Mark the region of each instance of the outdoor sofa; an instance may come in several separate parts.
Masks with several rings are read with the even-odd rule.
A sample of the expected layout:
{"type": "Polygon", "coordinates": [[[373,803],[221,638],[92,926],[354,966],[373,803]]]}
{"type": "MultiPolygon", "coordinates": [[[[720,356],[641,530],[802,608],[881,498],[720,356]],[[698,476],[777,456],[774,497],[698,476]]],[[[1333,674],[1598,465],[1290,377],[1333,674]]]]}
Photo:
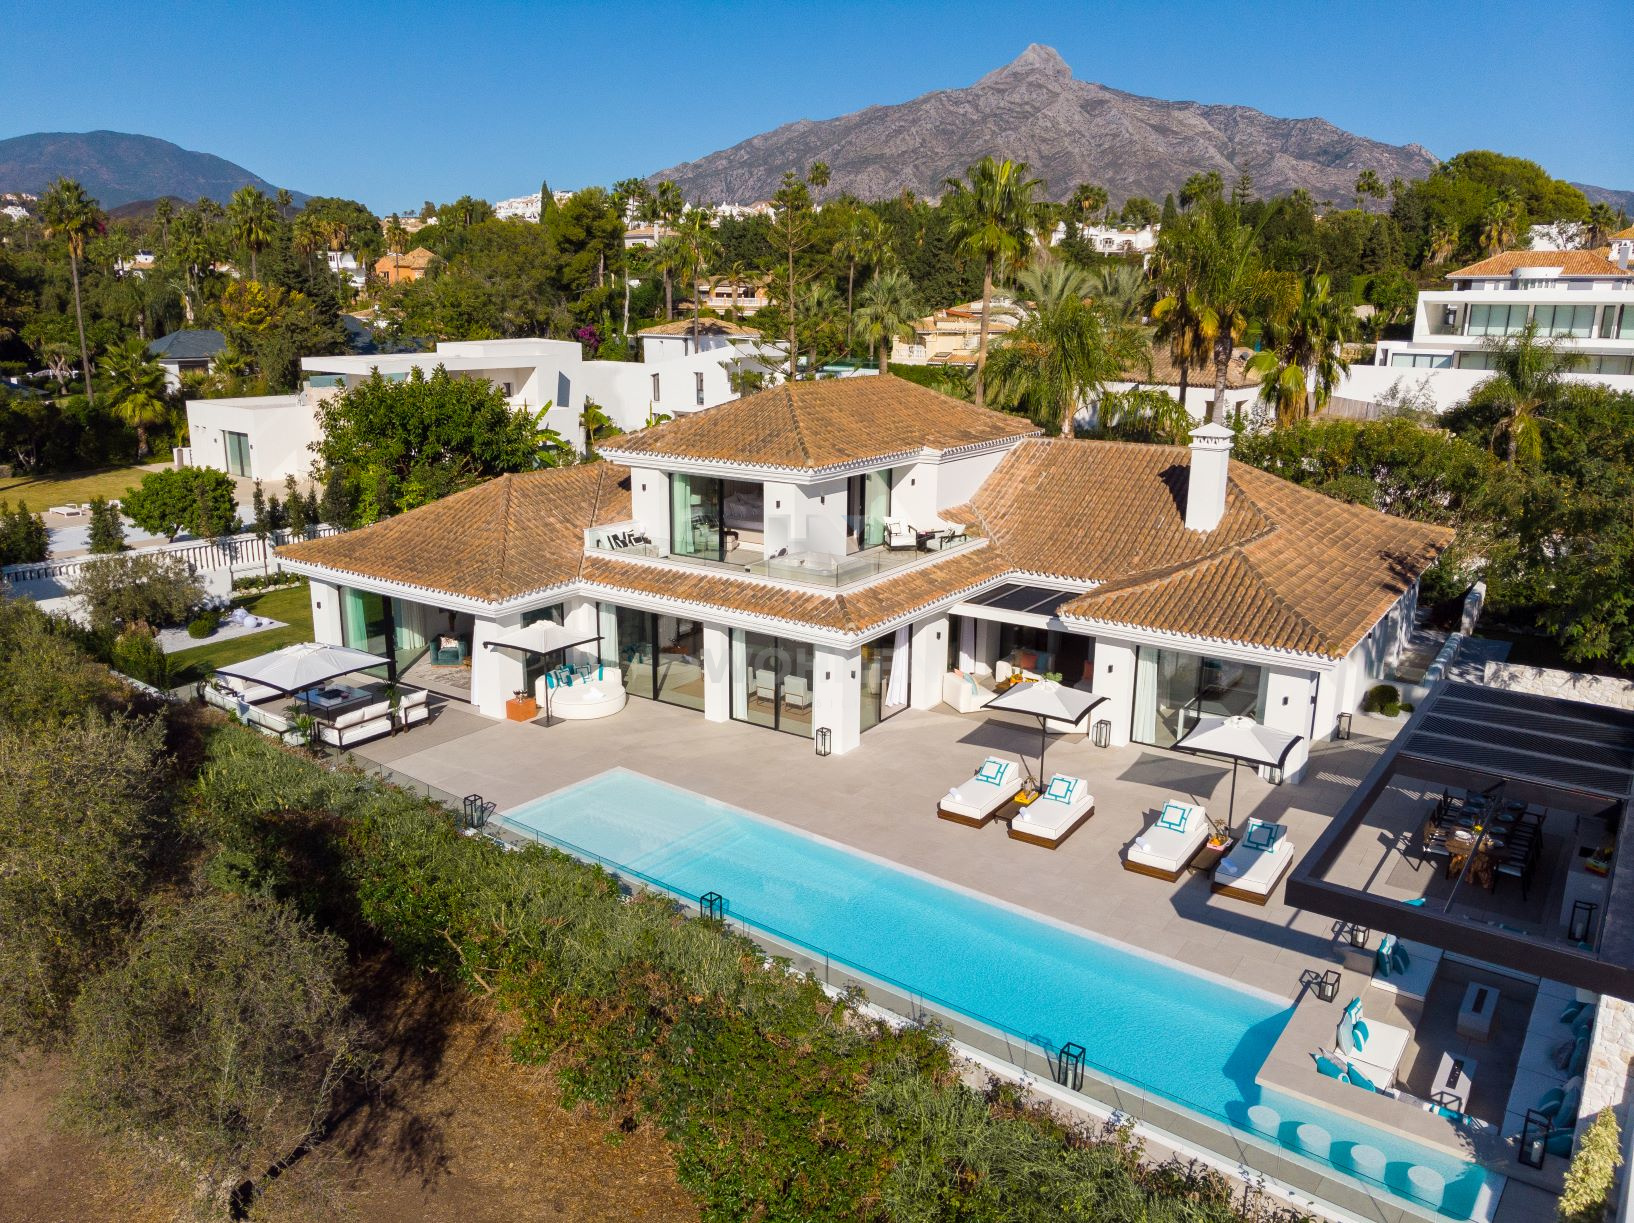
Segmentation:
{"type": "Polygon", "coordinates": [[[388,697],[338,715],[331,721],[317,721],[318,741],[333,747],[344,748],[393,732],[394,725],[404,727],[424,721],[429,717],[428,694],[423,688],[401,691],[394,719],[392,704],[388,697]]]}
{"type": "Polygon", "coordinates": [[[579,679],[570,684],[558,683],[554,675],[542,675],[535,681],[535,695],[541,709],[547,710],[551,717],[567,720],[592,720],[616,714],[624,708],[627,698],[620,668],[610,665],[597,667],[597,677],[579,679]]]}
{"type": "Polygon", "coordinates": [[[939,818],[973,827],[982,827],[1010,802],[1021,789],[1023,776],[1020,766],[1014,761],[989,756],[978,767],[973,776],[949,790],[938,803],[937,814],[939,818]]]}
{"type": "Polygon", "coordinates": [[[1289,841],[1282,825],[1250,818],[1246,832],[1229,854],[1218,863],[1213,876],[1212,893],[1265,906],[1270,895],[1292,864],[1295,848],[1289,841]]]}
{"type": "Polygon", "coordinates": [[[1094,814],[1094,800],[1084,779],[1056,773],[1041,790],[1033,802],[1019,810],[1010,822],[1008,832],[1010,838],[1032,844],[1054,849],[1094,814]]]}
{"type": "Polygon", "coordinates": [[[1362,1000],[1358,995],[1346,1007],[1336,1028],[1336,1053],[1344,1061],[1353,1083],[1381,1088],[1394,1088],[1396,1074],[1412,1034],[1405,1028],[1366,1019],[1362,1000]]]}
{"type": "Polygon", "coordinates": [[[1373,987],[1411,1000],[1424,1001],[1434,979],[1443,954],[1441,949],[1400,939],[1393,935],[1385,935],[1375,953],[1370,982],[1373,987]]]}
{"type": "Polygon", "coordinates": [[[1123,865],[1126,870],[1170,881],[1177,880],[1203,847],[1210,835],[1210,826],[1203,807],[1170,798],[1164,805],[1153,824],[1136,837],[1126,852],[1123,865]]]}
{"type": "Polygon", "coordinates": [[[961,714],[976,713],[995,696],[996,692],[991,674],[984,674],[973,670],[965,671],[954,670],[944,674],[942,684],[942,701],[961,714]]]}

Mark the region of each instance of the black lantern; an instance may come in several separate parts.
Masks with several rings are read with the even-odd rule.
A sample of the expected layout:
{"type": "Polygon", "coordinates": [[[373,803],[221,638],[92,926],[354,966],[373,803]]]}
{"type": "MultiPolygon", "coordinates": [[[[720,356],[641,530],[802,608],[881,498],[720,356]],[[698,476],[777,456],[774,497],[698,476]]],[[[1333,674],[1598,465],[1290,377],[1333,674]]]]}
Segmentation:
{"type": "Polygon", "coordinates": [[[1340,740],[1351,740],[1353,714],[1348,712],[1339,713],[1336,737],[1340,740]]]}
{"type": "Polygon", "coordinates": [[[1532,1108],[1526,1112],[1518,1146],[1517,1157],[1522,1164],[1540,1170],[1545,1164],[1547,1140],[1551,1124],[1550,1117],[1532,1108]]]}
{"type": "Polygon", "coordinates": [[[1308,969],[1301,973],[1300,983],[1311,990],[1320,1001],[1329,1002],[1335,1000],[1341,981],[1341,974],[1336,970],[1318,971],[1314,969],[1308,969]]]}
{"type": "Polygon", "coordinates": [[[1069,1042],[1061,1047],[1057,1062],[1057,1081],[1077,1092],[1082,1089],[1086,1051],[1082,1045],[1074,1042],[1069,1042]]]}
{"type": "Polygon", "coordinates": [[[1352,946],[1365,949],[1371,936],[1371,929],[1357,924],[1352,924],[1349,931],[1349,940],[1352,946]]]}
{"type": "Polygon", "coordinates": [[[699,900],[700,916],[723,921],[726,907],[726,900],[719,892],[711,891],[702,895],[699,900]]]}
{"type": "Polygon", "coordinates": [[[1111,724],[1108,719],[1100,719],[1094,722],[1092,729],[1092,741],[1097,748],[1106,748],[1110,746],[1111,724]]]}
{"type": "Polygon", "coordinates": [[[1579,943],[1591,942],[1593,937],[1594,915],[1597,910],[1597,904],[1582,900],[1578,900],[1573,902],[1568,927],[1570,940],[1579,943]]]}
{"type": "Polygon", "coordinates": [[[814,736],[815,750],[817,756],[824,757],[831,755],[832,749],[832,733],[829,727],[821,727],[816,729],[814,736]]]}

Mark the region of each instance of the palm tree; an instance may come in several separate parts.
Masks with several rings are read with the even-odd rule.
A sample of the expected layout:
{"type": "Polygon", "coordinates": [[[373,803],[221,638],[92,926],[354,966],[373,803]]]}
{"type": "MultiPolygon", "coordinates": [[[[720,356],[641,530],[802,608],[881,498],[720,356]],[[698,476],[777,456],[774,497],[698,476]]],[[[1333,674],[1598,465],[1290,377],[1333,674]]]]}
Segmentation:
{"type": "Polygon", "coordinates": [[[1534,461],[1541,453],[1541,426],[1548,421],[1545,413],[1561,391],[1564,375],[1582,361],[1581,355],[1566,348],[1560,339],[1540,339],[1536,320],[1531,320],[1517,335],[1489,340],[1484,347],[1491,356],[1493,376],[1475,387],[1468,399],[1470,406],[1496,409],[1502,414],[1492,433],[1494,448],[1501,437],[1506,441],[1506,461],[1512,465],[1521,457],[1534,461]]]}
{"type": "Polygon", "coordinates": [[[1136,322],[1140,320],[1150,287],[1143,270],[1137,265],[1119,262],[1102,264],[1089,272],[1090,295],[1105,312],[1122,322],[1136,322]]]}
{"type": "Polygon", "coordinates": [[[1458,233],[1452,226],[1443,221],[1436,221],[1431,224],[1428,233],[1425,255],[1425,262],[1431,265],[1443,264],[1452,258],[1458,246],[1458,233]]]}
{"type": "Polygon", "coordinates": [[[1188,305],[1195,311],[1199,334],[1209,342],[1215,367],[1215,393],[1208,411],[1208,422],[1217,424],[1224,408],[1227,376],[1234,348],[1247,326],[1248,316],[1264,295],[1265,284],[1259,259],[1256,231],[1239,221],[1236,210],[1219,199],[1202,199],[1192,209],[1174,247],[1174,257],[1188,265],[1188,305]]]}
{"type": "Polygon", "coordinates": [[[806,180],[810,186],[819,192],[828,186],[831,179],[830,167],[825,161],[817,160],[812,163],[807,172],[806,180]]]}
{"type": "Polygon", "coordinates": [[[275,197],[276,206],[280,220],[287,220],[289,210],[293,203],[292,193],[286,188],[278,188],[275,197]]]}
{"type": "Polygon", "coordinates": [[[258,253],[270,245],[276,222],[273,202],[253,186],[246,186],[233,193],[228,208],[228,219],[235,242],[249,250],[252,268],[251,280],[258,280],[258,253]]]}
{"type": "Polygon", "coordinates": [[[1189,376],[1191,368],[1206,361],[1210,343],[1197,310],[1196,269],[1188,257],[1191,214],[1178,214],[1164,227],[1154,253],[1153,276],[1161,296],[1152,308],[1151,314],[1156,326],[1155,338],[1166,343],[1170,358],[1179,372],[1179,403],[1185,405],[1189,392],[1189,376]]]}
{"type": "Polygon", "coordinates": [[[665,315],[666,321],[674,319],[673,298],[673,279],[676,273],[683,273],[689,265],[690,252],[684,238],[677,234],[668,234],[658,239],[650,250],[648,258],[651,267],[661,274],[664,289],[665,315]]]}
{"type": "Polygon", "coordinates": [[[174,205],[170,196],[163,196],[155,203],[154,214],[154,219],[159,228],[160,234],[160,250],[164,251],[168,246],[168,231],[170,223],[174,215],[174,205]]]}
{"type": "Polygon", "coordinates": [[[1028,178],[1026,162],[996,161],[990,156],[967,169],[967,182],[949,179],[951,213],[949,233],[964,254],[983,261],[982,313],[975,375],[974,396],[977,406],[985,403],[985,369],[989,345],[991,302],[995,270],[1002,261],[1018,261],[1029,246],[1037,190],[1042,186],[1041,180],[1028,178]]]}
{"type": "Polygon", "coordinates": [[[167,398],[164,370],[151,356],[141,338],[131,337],[110,349],[102,358],[101,367],[110,384],[111,407],[117,417],[133,427],[137,434],[139,459],[148,455],[147,431],[149,427],[164,424],[170,417],[170,406],[167,398]]]}
{"type": "Polygon", "coordinates": [[[691,335],[693,352],[698,351],[698,335],[701,295],[698,291],[698,283],[721,254],[721,246],[713,224],[713,213],[710,209],[698,208],[688,213],[684,218],[677,236],[684,247],[686,256],[686,281],[692,288],[690,295],[693,307],[691,335]]]}
{"type": "Polygon", "coordinates": [[[1075,187],[1067,202],[1067,210],[1072,217],[1075,225],[1079,226],[1092,222],[1093,218],[1108,208],[1109,196],[1106,189],[1098,185],[1085,182],[1075,187]]]}
{"type": "Polygon", "coordinates": [[[1510,249],[1518,240],[1522,211],[1520,203],[1511,190],[1506,189],[1488,207],[1482,218],[1480,240],[1483,251],[1490,255],[1510,249]]]}
{"type": "Polygon", "coordinates": [[[1362,210],[1365,206],[1364,200],[1369,197],[1382,200],[1386,194],[1386,190],[1376,171],[1370,168],[1362,170],[1355,182],[1355,197],[1357,210],[1362,210]]]}
{"type": "Polygon", "coordinates": [[[77,181],[59,177],[47,190],[40,200],[40,211],[47,237],[61,236],[66,238],[69,255],[80,351],[88,404],[95,404],[88,350],[85,338],[79,274],[79,265],[84,256],[87,238],[103,229],[104,217],[95,200],[89,198],[77,181]]]}
{"type": "Polygon", "coordinates": [[[1072,437],[1076,414],[1085,401],[1099,395],[1109,382],[1121,380],[1130,367],[1150,366],[1149,345],[1140,329],[1112,318],[1087,299],[1092,284],[1083,269],[1053,258],[1043,258],[1017,279],[1017,295],[1028,303],[1022,321],[996,345],[991,368],[996,399],[1008,406],[1025,408],[1040,425],[1057,428],[1063,437],[1072,437]]]}
{"type": "Polygon", "coordinates": [[[1274,405],[1277,426],[1285,426],[1314,414],[1324,407],[1350,362],[1343,357],[1343,345],[1353,329],[1354,313],[1346,304],[1332,297],[1330,279],[1321,273],[1302,280],[1292,310],[1266,321],[1264,328],[1264,348],[1249,361],[1247,369],[1262,375],[1261,400],[1274,405]]]}
{"type": "Polygon", "coordinates": [[[669,180],[663,180],[641,202],[641,216],[654,226],[654,239],[661,237],[661,227],[665,224],[672,225],[679,221],[685,209],[684,195],[678,185],[669,180]]]}
{"type": "Polygon", "coordinates": [[[914,299],[913,286],[908,276],[900,268],[885,268],[877,272],[863,289],[853,321],[856,332],[872,349],[877,349],[878,367],[881,374],[889,374],[889,355],[892,342],[898,338],[911,342],[915,338],[914,324],[922,313],[914,299]]]}
{"type": "Polygon", "coordinates": [[[847,284],[846,305],[849,332],[854,319],[855,310],[854,285],[858,265],[873,265],[877,270],[889,253],[889,236],[883,221],[874,210],[866,206],[859,206],[852,211],[847,226],[835,243],[832,252],[835,258],[845,262],[847,269],[847,284]]]}

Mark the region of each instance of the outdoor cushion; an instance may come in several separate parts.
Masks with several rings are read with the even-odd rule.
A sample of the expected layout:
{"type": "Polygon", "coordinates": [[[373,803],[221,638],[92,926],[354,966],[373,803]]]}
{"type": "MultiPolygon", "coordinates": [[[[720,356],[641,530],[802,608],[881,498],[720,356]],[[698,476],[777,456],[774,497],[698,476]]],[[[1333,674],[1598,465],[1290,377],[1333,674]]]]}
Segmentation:
{"type": "Polygon", "coordinates": [[[1567,1088],[1564,1092],[1560,1106],[1555,1116],[1557,1120],[1563,1124],[1574,1125],[1581,1100],[1581,1086],[1567,1088]]]}
{"type": "Polygon", "coordinates": [[[1348,1003],[1344,1009],[1344,1013],[1346,1017],[1353,1020],[1361,1018],[1363,1013],[1363,1006],[1361,996],[1356,996],[1348,1003]]]}
{"type": "Polygon", "coordinates": [[[1396,948],[1397,942],[1395,935],[1386,935],[1382,941],[1375,955],[1375,971],[1378,976],[1388,978],[1393,970],[1394,966],[1393,954],[1396,948]]]}
{"type": "Polygon", "coordinates": [[[1355,1052],[1363,1052],[1369,1036],[1369,1030],[1367,1022],[1362,1019],[1356,1019],[1352,1025],[1352,1036],[1355,1052]]]}
{"type": "Polygon", "coordinates": [[[1178,832],[1185,832],[1191,809],[1187,806],[1170,800],[1165,805],[1157,822],[1158,827],[1178,832]]]}
{"type": "Polygon", "coordinates": [[[1319,1074],[1344,1082],[1348,1082],[1346,1075],[1345,1068],[1336,1061],[1323,1054],[1313,1054],[1319,1074]]]}
{"type": "Polygon", "coordinates": [[[998,784],[1005,773],[1005,762],[989,756],[979,767],[976,773],[977,779],[990,784],[998,784]]]}
{"type": "Polygon", "coordinates": [[[1370,1079],[1352,1063],[1347,1063],[1346,1072],[1350,1083],[1355,1086],[1376,1092],[1378,1089],[1375,1083],[1370,1079]]]}
{"type": "Polygon", "coordinates": [[[1545,1153],[1563,1157],[1570,1156],[1576,1127],[1569,1127],[1551,1130],[1545,1141],[1545,1153]]]}
{"type": "Polygon", "coordinates": [[[1566,1068],[1567,1074],[1575,1076],[1585,1071],[1589,1050],[1589,1038],[1585,1036],[1579,1036],[1576,1041],[1572,1054],[1566,1068]]]}
{"type": "Polygon", "coordinates": [[[1278,824],[1253,820],[1245,837],[1245,844],[1250,848],[1268,851],[1273,850],[1283,830],[1278,824]]]}
{"type": "Polygon", "coordinates": [[[1535,1111],[1552,1121],[1559,1112],[1565,1097],[1564,1091],[1557,1087],[1545,1092],[1534,1107],[1535,1111]]]}
{"type": "Polygon", "coordinates": [[[1348,1053],[1354,1050],[1354,1037],[1353,1032],[1354,1020],[1347,1014],[1339,1023],[1337,1033],[1338,1048],[1341,1053],[1348,1053]]]}
{"type": "Polygon", "coordinates": [[[1410,958],[1406,946],[1399,939],[1394,942],[1391,956],[1393,971],[1397,974],[1404,974],[1408,971],[1410,964],[1410,958]]]}
{"type": "Polygon", "coordinates": [[[1058,774],[1051,778],[1043,797],[1056,802],[1070,802],[1076,785],[1076,779],[1058,774]]]}
{"type": "Polygon", "coordinates": [[[1583,1001],[1575,1000],[1567,1005],[1560,1016],[1560,1022],[1567,1024],[1574,1023],[1587,1006],[1583,1001]]]}
{"type": "Polygon", "coordinates": [[[1595,1010],[1594,1005],[1589,1005],[1581,1012],[1572,1026],[1573,1034],[1580,1037],[1587,1036],[1592,1032],[1595,1010]]]}

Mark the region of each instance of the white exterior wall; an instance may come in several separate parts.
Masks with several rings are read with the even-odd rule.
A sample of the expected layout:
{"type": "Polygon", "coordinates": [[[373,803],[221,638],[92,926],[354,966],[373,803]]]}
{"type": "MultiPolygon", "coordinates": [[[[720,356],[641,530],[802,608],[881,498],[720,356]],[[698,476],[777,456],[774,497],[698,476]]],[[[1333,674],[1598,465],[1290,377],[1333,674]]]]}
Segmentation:
{"type": "Polygon", "coordinates": [[[920,529],[928,529],[930,522],[937,517],[937,472],[935,463],[921,462],[897,468],[891,494],[891,517],[903,521],[920,529]]]}
{"type": "Polygon", "coordinates": [[[1137,648],[1135,642],[1098,635],[1095,640],[1092,689],[1095,694],[1108,699],[1091,713],[1091,721],[1108,720],[1111,724],[1111,742],[1115,747],[1129,744],[1132,721],[1137,648]]]}
{"type": "Polygon", "coordinates": [[[911,626],[910,706],[920,709],[931,709],[942,701],[942,680],[947,671],[949,620],[945,614],[922,618],[911,626]]]}
{"type": "Polygon", "coordinates": [[[764,551],[769,557],[782,549],[798,550],[794,545],[803,539],[804,532],[805,496],[802,487],[790,483],[767,481],[763,483],[763,516],[764,551]]]}
{"type": "Polygon", "coordinates": [[[844,556],[846,543],[846,515],[847,493],[845,479],[836,479],[816,484],[800,486],[799,491],[804,494],[804,522],[799,537],[803,542],[803,550],[844,556]]]}
{"type": "Polygon", "coordinates": [[[813,711],[814,728],[830,728],[833,755],[843,754],[854,749],[860,740],[860,647],[817,646],[814,652],[813,711]]]}
{"type": "Polygon", "coordinates": [[[668,475],[664,472],[648,468],[630,468],[630,480],[633,518],[645,528],[662,554],[668,555],[670,541],[670,507],[668,475]]]}
{"type": "Polygon", "coordinates": [[[497,719],[506,718],[506,703],[524,686],[524,661],[515,650],[488,650],[485,644],[504,632],[522,626],[522,612],[510,612],[498,618],[476,617],[473,623],[472,646],[472,704],[485,716],[497,719]]]}
{"type": "Polygon", "coordinates": [[[938,465],[935,504],[938,509],[968,503],[1009,451],[966,456],[946,461],[938,465]]]}
{"type": "Polygon", "coordinates": [[[340,589],[337,585],[310,579],[309,584],[309,596],[312,609],[314,641],[321,644],[344,645],[343,636],[340,589]]]}
{"type": "Polygon", "coordinates": [[[705,706],[704,718],[712,722],[725,722],[730,719],[731,675],[730,629],[719,624],[705,623],[703,627],[703,662],[705,706]]]}
{"type": "Polygon", "coordinates": [[[1270,728],[1301,736],[1303,741],[1294,747],[1284,766],[1285,777],[1290,780],[1299,780],[1308,757],[1311,728],[1312,701],[1315,676],[1313,672],[1282,666],[1273,665],[1265,667],[1265,706],[1262,719],[1263,724],[1270,728]]]}
{"type": "Polygon", "coordinates": [[[306,394],[223,399],[189,400],[186,405],[193,465],[228,471],[225,432],[243,433],[249,444],[249,477],[269,482],[280,482],[288,475],[305,478],[315,458],[309,446],[317,439],[316,405],[322,395],[306,394]]]}

